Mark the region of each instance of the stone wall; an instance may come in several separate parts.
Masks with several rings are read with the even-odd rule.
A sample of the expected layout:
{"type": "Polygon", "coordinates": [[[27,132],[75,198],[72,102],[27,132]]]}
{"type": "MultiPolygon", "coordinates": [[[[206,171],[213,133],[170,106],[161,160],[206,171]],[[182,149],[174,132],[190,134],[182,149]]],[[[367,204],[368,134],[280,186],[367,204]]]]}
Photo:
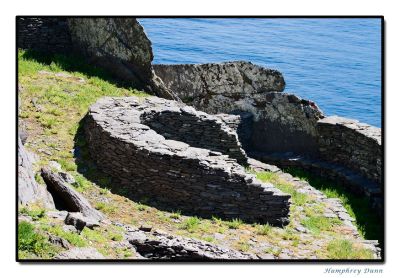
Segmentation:
{"type": "Polygon", "coordinates": [[[317,106],[311,101],[301,99],[292,94],[281,93],[285,86],[284,78],[280,72],[254,65],[248,62],[228,62],[217,64],[189,65],[154,65],[155,72],[163,80],[167,87],[173,91],[186,103],[208,113],[227,113],[247,115],[246,117],[241,117],[245,122],[239,126],[238,133],[246,150],[251,150],[269,152],[284,152],[291,151],[301,153],[314,153],[318,152],[317,143],[316,122],[324,116],[317,106]],[[245,130],[239,129],[245,126],[245,130]]]}
{"type": "MultiPolygon", "coordinates": [[[[241,164],[247,164],[247,157],[238,140],[237,133],[223,121],[225,115],[218,115],[218,117],[211,116],[203,112],[200,112],[189,106],[185,106],[177,110],[172,109],[152,110],[141,115],[141,119],[142,123],[150,127],[159,134],[168,139],[185,142],[193,147],[208,149],[226,154],[230,157],[236,159],[241,164]]],[[[229,119],[231,125],[237,125],[240,118],[234,116],[229,119]]]]}
{"type": "Polygon", "coordinates": [[[382,157],[381,134],[381,129],[354,120],[335,116],[331,116],[318,121],[317,128],[319,139],[318,141],[320,154],[324,159],[342,164],[360,173],[369,179],[381,184],[382,176],[382,157]]]}
{"type": "MultiPolygon", "coordinates": [[[[252,175],[246,173],[243,167],[227,155],[217,152],[191,146],[184,142],[167,139],[145,124],[144,119],[148,113],[176,113],[174,117],[179,113],[184,116],[196,114],[196,122],[187,121],[186,124],[194,124],[194,130],[204,118],[206,122],[212,118],[218,123],[218,117],[196,111],[176,102],[155,98],[139,99],[132,97],[127,98],[103,98],[91,107],[85,120],[84,127],[91,155],[101,170],[113,177],[115,182],[124,188],[127,196],[135,199],[148,198],[157,202],[157,206],[175,210],[179,209],[184,213],[206,217],[216,216],[226,219],[240,218],[249,222],[269,223],[273,225],[284,225],[288,223],[290,196],[281,192],[271,184],[263,184],[252,175]]],[[[209,136],[219,136],[220,132],[208,127],[209,136]]]]}
{"type": "Polygon", "coordinates": [[[135,18],[98,17],[17,17],[17,47],[23,49],[33,49],[46,54],[52,53],[73,54],[78,54],[86,58],[87,62],[103,68],[109,72],[119,82],[157,95],[169,99],[178,99],[163,83],[154,73],[151,63],[153,58],[151,43],[144,32],[143,28],[135,18]]]}
{"type": "Polygon", "coordinates": [[[66,18],[56,17],[17,17],[17,46],[22,49],[32,49],[46,53],[69,53],[72,49],[71,38],[66,18]]]}

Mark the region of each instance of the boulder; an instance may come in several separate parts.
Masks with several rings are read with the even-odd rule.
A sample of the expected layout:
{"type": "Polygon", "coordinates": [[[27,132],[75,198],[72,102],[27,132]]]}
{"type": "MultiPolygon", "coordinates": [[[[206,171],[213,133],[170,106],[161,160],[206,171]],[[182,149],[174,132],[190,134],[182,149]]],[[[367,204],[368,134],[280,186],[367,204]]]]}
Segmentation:
{"type": "Polygon", "coordinates": [[[84,216],[92,219],[95,221],[101,221],[104,217],[102,213],[93,208],[90,204],[81,194],[76,191],[67,183],[62,179],[58,173],[55,173],[47,167],[41,169],[41,175],[43,178],[53,196],[55,196],[63,202],[67,210],[71,212],[81,212],[84,216]]]}
{"type": "Polygon", "coordinates": [[[186,104],[192,105],[196,108],[211,114],[226,113],[240,115],[241,120],[237,130],[242,145],[246,151],[257,151],[270,153],[279,152],[289,152],[313,154],[318,153],[316,124],[318,120],[324,117],[323,113],[314,102],[300,98],[290,93],[283,93],[285,86],[285,80],[279,71],[258,66],[248,62],[233,62],[191,65],[154,65],[155,72],[161,78],[168,88],[175,92],[186,104]]]}
{"type": "Polygon", "coordinates": [[[52,197],[47,191],[45,186],[41,185],[36,182],[34,172],[32,166],[32,161],[31,156],[25,148],[20,137],[18,137],[18,201],[20,205],[26,205],[29,203],[37,202],[41,203],[44,207],[49,208],[54,208],[54,202],[52,197]]]}
{"type": "Polygon", "coordinates": [[[160,78],[155,75],[151,64],[153,57],[151,43],[144,32],[143,27],[139,24],[135,18],[69,18],[68,23],[72,41],[75,49],[80,53],[87,57],[89,61],[106,69],[119,80],[135,86],[136,88],[155,93],[159,96],[170,99],[179,99],[169,90],[164,85],[160,78]]]}
{"type": "Polygon", "coordinates": [[[70,212],[66,217],[64,223],[65,221],[65,224],[74,226],[77,230],[83,230],[85,226],[86,227],[92,229],[99,226],[99,222],[98,220],[83,216],[83,214],[79,212],[70,212]]]}

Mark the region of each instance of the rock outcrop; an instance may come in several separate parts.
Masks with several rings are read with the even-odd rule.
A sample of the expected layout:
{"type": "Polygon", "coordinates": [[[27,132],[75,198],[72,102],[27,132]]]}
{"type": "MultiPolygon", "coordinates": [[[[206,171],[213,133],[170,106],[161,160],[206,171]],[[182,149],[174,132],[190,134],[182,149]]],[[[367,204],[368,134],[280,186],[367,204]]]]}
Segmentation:
{"type": "Polygon", "coordinates": [[[151,64],[153,57],[151,44],[142,27],[135,18],[87,17],[89,18],[75,17],[64,18],[58,17],[17,17],[17,47],[23,49],[30,49],[47,54],[71,54],[78,53],[87,58],[88,62],[105,69],[114,77],[123,83],[148,92],[153,93],[163,98],[179,100],[177,96],[164,85],[160,78],[155,75],[151,64]]]}
{"type": "Polygon", "coordinates": [[[25,205],[36,202],[41,203],[45,207],[50,208],[54,208],[54,203],[51,195],[47,191],[45,186],[41,185],[36,182],[34,173],[32,165],[32,159],[30,154],[25,148],[22,143],[22,141],[18,136],[18,201],[20,205],[25,205]]]}
{"type": "MultiPolygon", "coordinates": [[[[302,99],[293,94],[282,93],[285,87],[285,80],[280,72],[254,65],[248,62],[227,62],[229,63],[194,65],[154,65],[155,72],[164,81],[168,88],[175,92],[184,102],[208,113],[225,113],[240,114],[245,122],[244,127],[248,130],[242,131],[247,136],[241,136],[243,146],[248,150],[271,152],[281,152],[314,153],[318,152],[316,125],[318,120],[323,117],[322,111],[311,101],[302,99]]],[[[242,134],[240,128],[237,133],[242,134]]]]}
{"type": "Polygon", "coordinates": [[[160,79],[155,75],[151,65],[153,59],[153,55],[150,41],[147,37],[142,27],[135,18],[108,18],[69,18],[68,21],[72,41],[75,49],[86,56],[93,63],[106,69],[119,79],[132,84],[137,88],[156,93],[158,96],[170,99],[178,99],[172,92],[165,87],[160,79]]]}
{"type": "Polygon", "coordinates": [[[91,156],[96,161],[99,168],[114,178],[114,183],[121,185],[128,196],[137,200],[148,198],[157,202],[157,206],[176,210],[205,217],[218,216],[225,219],[239,218],[249,222],[268,223],[281,226],[288,223],[290,196],[281,192],[271,184],[263,184],[252,175],[246,173],[244,168],[229,156],[240,154],[240,145],[237,141],[237,135],[217,116],[213,116],[176,102],[153,97],[140,100],[134,97],[126,98],[103,98],[91,107],[85,120],[84,127],[91,156]],[[226,153],[212,151],[214,147],[226,153]],[[219,149],[225,146],[230,146],[225,149],[219,149]],[[204,148],[191,146],[191,144],[199,146],[204,148]]]}
{"type": "Polygon", "coordinates": [[[48,187],[49,192],[56,198],[58,202],[62,204],[63,208],[70,212],[80,212],[88,219],[84,219],[76,215],[70,215],[71,222],[90,222],[90,223],[102,220],[104,217],[100,212],[93,208],[90,204],[81,194],[76,191],[64,181],[62,177],[57,173],[52,172],[49,168],[41,168],[41,175],[48,187]],[[79,217],[79,220],[75,219],[79,217]]]}
{"type": "Polygon", "coordinates": [[[284,90],[285,86],[285,82],[282,74],[278,71],[261,67],[248,62],[241,61],[237,62],[230,62],[215,64],[193,64],[171,65],[155,65],[153,66],[156,73],[164,82],[168,88],[177,93],[183,101],[199,109],[213,114],[221,112],[217,106],[225,100],[239,100],[257,93],[275,91],[280,92],[284,90]]]}
{"type": "Polygon", "coordinates": [[[145,258],[149,259],[166,260],[191,260],[189,261],[198,260],[204,261],[209,260],[258,260],[259,258],[255,255],[226,248],[223,248],[214,244],[194,239],[184,238],[183,237],[170,235],[159,231],[145,232],[138,230],[130,229],[127,233],[127,238],[130,244],[132,244],[138,253],[145,258]]]}

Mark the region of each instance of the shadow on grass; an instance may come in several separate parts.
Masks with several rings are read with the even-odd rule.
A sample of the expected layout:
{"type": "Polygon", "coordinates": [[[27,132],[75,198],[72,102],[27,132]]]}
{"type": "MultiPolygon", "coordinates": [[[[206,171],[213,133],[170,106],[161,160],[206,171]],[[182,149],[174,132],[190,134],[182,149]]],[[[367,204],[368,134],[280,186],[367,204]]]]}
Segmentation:
{"type": "Polygon", "coordinates": [[[363,196],[356,195],[348,191],[343,187],[330,180],[324,179],[312,174],[308,173],[301,169],[297,168],[286,168],[284,171],[303,180],[308,181],[311,186],[325,193],[328,197],[341,199],[347,209],[352,211],[356,220],[357,226],[364,234],[365,239],[378,240],[381,245],[383,241],[383,222],[381,217],[370,207],[368,198],[363,196]]]}
{"type": "Polygon", "coordinates": [[[73,55],[61,54],[48,54],[40,52],[33,50],[24,50],[21,57],[27,60],[33,60],[39,63],[50,66],[53,64],[57,65],[60,68],[65,71],[72,72],[79,72],[88,76],[89,77],[97,77],[119,87],[129,89],[134,88],[133,84],[119,80],[113,77],[109,72],[102,68],[93,65],[88,63],[86,58],[78,54],[74,53],[73,55]]]}

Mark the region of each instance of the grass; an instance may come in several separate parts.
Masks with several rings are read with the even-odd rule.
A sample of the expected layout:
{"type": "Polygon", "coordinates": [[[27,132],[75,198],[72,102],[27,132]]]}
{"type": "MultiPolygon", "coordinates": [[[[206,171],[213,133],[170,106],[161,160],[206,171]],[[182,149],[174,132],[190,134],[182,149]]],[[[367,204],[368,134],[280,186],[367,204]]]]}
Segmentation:
{"type": "Polygon", "coordinates": [[[257,228],[257,234],[262,235],[268,235],[272,233],[272,226],[268,225],[269,224],[266,224],[262,225],[258,225],[257,228]]]}
{"type": "Polygon", "coordinates": [[[383,239],[383,235],[381,218],[371,209],[367,198],[358,196],[347,191],[343,187],[325,179],[320,178],[310,174],[302,170],[294,168],[287,168],[285,171],[310,183],[310,185],[324,193],[329,198],[336,198],[340,199],[350,216],[356,220],[355,223],[360,234],[366,239],[378,239],[381,243],[383,239]]]}
{"type": "MultiPolygon", "coordinates": [[[[253,252],[254,246],[249,244],[250,237],[273,245],[273,254],[278,254],[282,248],[296,248],[299,242],[303,243],[291,226],[283,229],[266,225],[252,225],[242,222],[239,218],[228,221],[215,217],[207,219],[182,215],[180,211],[164,212],[149,206],[150,202],[143,200],[133,201],[125,197],[131,193],[128,187],[113,187],[113,182],[98,170],[91,159],[82,130],[82,119],[90,106],[102,96],[148,96],[142,92],[129,87],[122,87],[99,69],[86,65],[82,59],[64,56],[42,57],[29,52],[18,51],[18,64],[19,82],[23,88],[20,98],[21,112],[19,116],[27,124],[30,132],[26,146],[40,155],[39,165],[46,165],[48,161],[53,160],[60,163],[64,171],[70,172],[77,182],[73,186],[79,191],[98,209],[104,212],[111,220],[137,226],[147,223],[151,226],[166,230],[172,234],[201,239],[210,242],[215,242],[215,232],[225,235],[218,242],[243,251],[253,252]],[[67,72],[67,76],[55,76],[60,72],[67,72]],[[82,78],[85,82],[77,82],[76,78],[82,78]],[[282,243],[289,244],[281,247],[282,243]],[[35,105],[31,102],[35,98],[35,105]],[[49,72],[44,74],[38,71],[49,72]]],[[[110,225],[93,230],[85,229],[81,234],[63,230],[61,222],[56,225],[41,221],[46,219],[42,211],[30,212],[36,221],[33,232],[39,235],[36,246],[43,244],[43,253],[38,250],[36,255],[34,249],[20,250],[22,256],[50,257],[53,247],[46,245],[46,236],[41,236],[43,231],[62,237],[74,246],[81,247],[90,245],[109,257],[123,258],[132,256],[132,252],[112,243],[123,239],[123,232],[110,225]]],[[[297,193],[293,186],[279,180],[276,174],[265,172],[256,174],[262,179],[275,184],[284,191],[292,195],[293,207],[305,206],[303,212],[291,211],[292,219],[300,221],[299,216],[305,214],[311,226],[319,226],[312,219],[320,214],[320,210],[315,202],[305,194],[297,193]]],[[[310,240],[321,237],[325,233],[323,225],[319,236],[312,234],[310,240]]],[[[321,258],[325,258],[328,252],[325,248],[321,258]]]]}
{"type": "Polygon", "coordinates": [[[186,230],[192,233],[198,230],[200,225],[201,221],[198,217],[190,217],[186,219],[182,222],[181,228],[186,230]]]}
{"type": "Polygon", "coordinates": [[[323,216],[317,215],[312,215],[312,216],[304,218],[301,222],[301,224],[311,232],[315,234],[319,234],[322,231],[332,231],[334,227],[334,226],[342,224],[340,220],[336,218],[328,218],[323,216]]]}
{"type": "Polygon", "coordinates": [[[262,171],[264,172],[257,172],[256,175],[257,178],[262,181],[265,182],[273,183],[276,187],[282,191],[291,195],[291,199],[293,203],[299,206],[302,206],[308,202],[311,201],[309,197],[306,194],[297,192],[295,188],[294,188],[292,184],[285,182],[280,179],[278,175],[272,172],[262,171]]]}
{"type": "Polygon", "coordinates": [[[56,236],[58,236],[66,240],[71,244],[74,246],[79,247],[83,247],[87,246],[87,243],[85,239],[79,234],[74,232],[68,231],[64,231],[61,226],[58,225],[50,226],[47,225],[42,227],[42,229],[56,236]]]}
{"type": "Polygon", "coordinates": [[[25,214],[31,217],[33,221],[35,221],[45,217],[45,209],[39,207],[33,206],[32,207],[24,206],[19,211],[19,213],[24,214],[25,214]]]}
{"type": "Polygon", "coordinates": [[[355,246],[353,243],[348,240],[344,240],[336,239],[330,242],[327,247],[328,253],[328,258],[333,259],[373,259],[373,256],[371,251],[367,249],[363,248],[359,246],[355,246]]]}
{"type": "Polygon", "coordinates": [[[25,221],[21,221],[18,225],[18,255],[20,259],[28,258],[33,255],[44,258],[51,258],[57,253],[58,249],[57,247],[49,243],[47,238],[43,235],[35,231],[35,227],[30,223],[25,221]]]}
{"type": "Polygon", "coordinates": [[[238,229],[243,223],[244,222],[240,219],[235,218],[235,219],[232,220],[227,222],[227,225],[229,229],[238,229]]]}

